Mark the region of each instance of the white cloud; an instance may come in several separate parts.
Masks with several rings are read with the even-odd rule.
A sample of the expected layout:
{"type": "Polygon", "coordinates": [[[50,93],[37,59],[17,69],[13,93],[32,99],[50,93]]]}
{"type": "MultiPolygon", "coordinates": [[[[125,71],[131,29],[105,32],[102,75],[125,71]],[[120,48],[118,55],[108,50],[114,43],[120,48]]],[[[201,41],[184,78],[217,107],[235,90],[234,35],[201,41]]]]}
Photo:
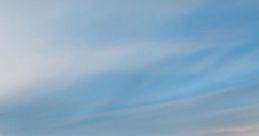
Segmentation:
{"type": "MultiPolygon", "coordinates": [[[[49,25],[54,22],[59,17],[71,10],[77,9],[83,5],[90,5],[92,6],[83,7],[93,12],[92,7],[101,6],[100,2],[89,0],[91,1],[77,1],[73,2],[65,1],[54,2],[52,1],[40,2],[36,1],[32,2],[6,1],[1,4],[0,15],[1,20],[0,25],[0,42],[1,46],[0,57],[0,97],[10,95],[14,93],[18,90],[26,89],[28,86],[40,84],[54,78],[72,73],[77,75],[84,74],[82,75],[96,73],[114,68],[122,67],[122,65],[128,66],[139,65],[143,63],[151,62],[164,56],[172,51],[167,51],[161,47],[146,45],[131,45],[123,46],[117,45],[114,47],[93,49],[88,47],[84,48],[64,49],[61,45],[58,49],[54,47],[52,41],[62,44],[62,41],[56,41],[55,36],[50,29],[54,26],[49,25]]],[[[165,0],[162,4],[159,10],[165,14],[166,19],[168,13],[172,13],[172,9],[175,16],[187,12],[192,8],[191,4],[186,4],[176,0],[177,5],[181,4],[182,9],[174,5],[173,8],[169,7],[161,11],[167,2],[165,0]]],[[[109,6],[116,6],[111,10],[112,14],[118,10],[125,10],[115,3],[120,3],[118,0],[109,6]]],[[[155,12],[152,7],[145,7],[149,10],[155,12]]],[[[108,15],[107,14],[101,14],[102,18],[108,15]]],[[[135,2],[130,2],[131,6],[135,5],[135,2]]],[[[137,10],[143,10],[140,6],[137,10]]],[[[98,16],[98,12],[93,14],[98,16]]]]}
{"type": "Polygon", "coordinates": [[[124,70],[143,66],[151,63],[169,55],[181,55],[199,50],[199,48],[192,48],[188,49],[177,46],[160,46],[149,44],[142,44],[133,44],[125,46],[123,45],[117,45],[105,47],[99,47],[95,48],[87,46],[83,47],[61,48],[58,50],[53,50],[47,46],[47,48],[41,47],[35,48],[30,45],[23,48],[19,46],[14,45],[6,47],[7,46],[1,46],[0,57],[0,82],[0,94],[1,100],[10,98],[6,97],[11,95],[34,86],[52,83],[53,81],[57,81],[57,84],[66,80],[71,81],[83,77],[89,77],[110,70],[124,70]]]}
{"type": "Polygon", "coordinates": [[[125,43],[114,45],[96,46],[92,45],[90,46],[86,43],[82,43],[84,46],[73,45],[70,43],[65,43],[57,37],[61,37],[60,36],[53,34],[51,28],[54,27],[48,24],[50,24],[61,15],[66,14],[72,8],[78,4],[66,2],[58,4],[57,3],[51,4],[48,2],[41,4],[34,2],[24,5],[24,3],[10,2],[5,2],[1,7],[1,11],[0,16],[2,21],[0,23],[0,76],[0,101],[2,102],[7,100],[10,101],[12,96],[23,94],[22,91],[29,90],[33,87],[57,84],[58,87],[83,77],[89,77],[106,71],[119,69],[121,70],[134,68],[146,65],[158,60],[169,55],[179,55],[189,53],[200,49],[190,45],[186,46],[182,46],[162,45],[167,43],[160,43],[149,41],[146,43],[125,43]]]}

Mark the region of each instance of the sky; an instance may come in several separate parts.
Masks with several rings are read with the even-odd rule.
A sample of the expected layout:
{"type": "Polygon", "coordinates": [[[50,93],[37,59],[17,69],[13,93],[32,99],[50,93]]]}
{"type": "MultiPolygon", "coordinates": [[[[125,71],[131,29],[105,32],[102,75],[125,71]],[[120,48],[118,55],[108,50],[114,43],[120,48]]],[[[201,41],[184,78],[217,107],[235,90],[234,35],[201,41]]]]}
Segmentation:
{"type": "Polygon", "coordinates": [[[259,136],[259,0],[253,0],[107,0],[0,0],[0,136],[259,136]]]}

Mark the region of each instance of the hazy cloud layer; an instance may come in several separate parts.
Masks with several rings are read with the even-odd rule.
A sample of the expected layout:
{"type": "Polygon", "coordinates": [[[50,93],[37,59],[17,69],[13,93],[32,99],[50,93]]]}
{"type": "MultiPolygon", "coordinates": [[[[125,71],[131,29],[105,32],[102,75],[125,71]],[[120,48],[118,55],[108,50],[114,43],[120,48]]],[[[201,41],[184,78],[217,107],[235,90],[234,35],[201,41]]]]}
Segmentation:
{"type": "Polygon", "coordinates": [[[37,1],[28,0],[22,1],[12,0],[0,2],[0,136],[109,136],[254,136],[258,135],[259,121],[259,93],[258,89],[259,76],[258,17],[259,9],[257,0],[213,0],[181,0],[141,1],[137,0],[125,1],[116,0],[108,1],[101,0],[49,1],[37,1]]]}

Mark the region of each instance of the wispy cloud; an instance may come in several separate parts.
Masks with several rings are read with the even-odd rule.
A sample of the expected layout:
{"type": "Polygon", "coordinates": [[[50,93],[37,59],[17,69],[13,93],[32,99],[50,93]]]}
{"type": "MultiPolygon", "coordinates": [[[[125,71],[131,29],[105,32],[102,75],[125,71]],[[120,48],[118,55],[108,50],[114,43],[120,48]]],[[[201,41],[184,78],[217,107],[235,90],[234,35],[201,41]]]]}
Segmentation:
{"type": "Polygon", "coordinates": [[[180,0],[144,1],[121,1],[117,0],[107,1],[101,0],[49,1],[20,1],[12,0],[10,1],[1,1],[0,12],[0,135],[7,136],[31,136],[35,135],[64,136],[68,135],[117,136],[194,136],[238,136],[244,135],[253,136],[258,134],[258,92],[259,58],[257,18],[259,12],[256,0],[217,1],[197,0],[184,1],[180,0]]]}

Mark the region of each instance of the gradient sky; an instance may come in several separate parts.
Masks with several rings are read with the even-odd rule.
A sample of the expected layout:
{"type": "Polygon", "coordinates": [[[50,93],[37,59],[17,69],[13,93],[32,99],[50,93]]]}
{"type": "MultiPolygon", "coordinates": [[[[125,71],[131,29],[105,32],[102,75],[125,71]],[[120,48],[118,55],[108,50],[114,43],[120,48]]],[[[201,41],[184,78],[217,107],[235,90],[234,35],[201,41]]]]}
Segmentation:
{"type": "Polygon", "coordinates": [[[259,136],[259,16],[259,0],[254,0],[0,0],[0,136],[259,136]]]}

